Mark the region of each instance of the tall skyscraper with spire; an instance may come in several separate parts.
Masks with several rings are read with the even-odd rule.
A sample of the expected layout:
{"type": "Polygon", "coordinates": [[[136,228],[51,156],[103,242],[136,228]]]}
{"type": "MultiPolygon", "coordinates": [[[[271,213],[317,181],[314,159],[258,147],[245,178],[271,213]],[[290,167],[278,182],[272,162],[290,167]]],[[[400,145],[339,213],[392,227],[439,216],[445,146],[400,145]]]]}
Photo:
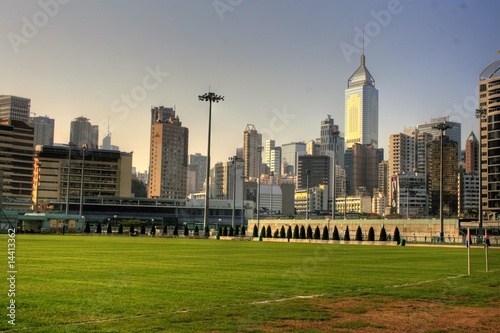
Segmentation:
{"type": "Polygon", "coordinates": [[[361,62],[360,66],[348,80],[348,86],[345,92],[345,138],[346,148],[350,148],[355,144],[369,144],[378,149],[378,91],[375,87],[375,81],[366,67],[365,62],[364,47],[361,57],[361,62]]]}

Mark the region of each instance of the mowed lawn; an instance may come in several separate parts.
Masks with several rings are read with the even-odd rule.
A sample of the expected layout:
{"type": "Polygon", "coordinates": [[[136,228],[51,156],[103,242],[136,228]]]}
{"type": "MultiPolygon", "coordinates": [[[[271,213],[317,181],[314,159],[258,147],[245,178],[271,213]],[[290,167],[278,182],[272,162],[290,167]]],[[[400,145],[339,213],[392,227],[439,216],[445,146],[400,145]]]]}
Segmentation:
{"type": "MultiPolygon", "coordinates": [[[[311,297],[325,302],[335,302],[347,297],[386,297],[399,300],[440,301],[446,304],[473,307],[485,307],[498,306],[500,297],[500,250],[489,249],[489,273],[485,272],[484,248],[472,248],[472,276],[467,276],[467,249],[463,247],[433,247],[346,245],[299,243],[285,243],[113,236],[31,235],[16,235],[16,326],[8,325],[9,318],[3,314],[0,329],[28,332],[217,332],[258,331],[259,326],[290,319],[307,321],[324,320],[327,314],[319,308],[311,306],[311,297]]],[[[5,310],[10,299],[7,295],[9,284],[5,281],[1,299],[5,310]]],[[[7,236],[2,234],[1,239],[7,253],[7,236]]],[[[4,262],[7,267],[7,254],[4,262]]]]}

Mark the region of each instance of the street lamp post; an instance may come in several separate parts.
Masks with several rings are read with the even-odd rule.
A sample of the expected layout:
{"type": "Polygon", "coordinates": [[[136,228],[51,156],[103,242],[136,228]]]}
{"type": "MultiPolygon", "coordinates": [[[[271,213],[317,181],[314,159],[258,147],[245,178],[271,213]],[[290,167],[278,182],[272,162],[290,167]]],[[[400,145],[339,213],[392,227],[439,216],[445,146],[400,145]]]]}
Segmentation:
{"type": "Polygon", "coordinates": [[[69,198],[70,180],[71,160],[71,153],[72,147],[75,145],[71,142],[70,141],[67,145],[69,149],[68,158],[68,169],[67,176],[66,195],[66,201],[65,214],[67,215],[69,211],[69,198]]]}
{"type": "Polygon", "coordinates": [[[310,170],[306,170],[306,220],[310,219],[309,218],[309,180],[310,170]]]}
{"type": "Polygon", "coordinates": [[[84,174],[85,158],[87,150],[87,146],[85,144],[82,148],[82,156],[83,154],[82,161],[81,177],[80,192],[80,197],[79,214],[81,217],[83,210],[83,196],[84,178],[84,174]]]}
{"type": "Polygon", "coordinates": [[[261,173],[261,154],[263,150],[263,146],[258,146],[257,148],[259,160],[258,169],[258,177],[257,182],[258,180],[257,187],[257,199],[256,197],[257,203],[257,218],[258,232],[260,232],[260,187],[261,179],[260,181],[261,173]]]}
{"type": "Polygon", "coordinates": [[[480,235],[482,233],[481,231],[483,226],[482,197],[482,142],[481,125],[482,121],[486,118],[487,111],[481,108],[476,110],[476,118],[478,118],[479,126],[479,134],[478,165],[479,187],[478,200],[479,198],[478,205],[479,203],[478,215],[480,235]]]}
{"type": "Polygon", "coordinates": [[[41,163],[39,162],[36,164],[37,168],[37,178],[36,185],[37,183],[36,190],[35,207],[35,212],[38,213],[39,211],[39,207],[38,209],[39,203],[39,197],[40,179],[40,171],[41,163]]]}
{"type": "Polygon", "coordinates": [[[333,162],[333,166],[332,195],[332,220],[335,220],[336,202],[336,159],[337,143],[337,139],[340,133],[336,128],[334,130],[332,127],[332,134],[334,142],[333,162]]]}
{"type": "Polygon", "coordinates": [[[440,164],[440,242],[444,242],[444,227],[443,206],[443,196],[444,176],[443,178],[444,171],[443,158],[444,150],[443,132],[453,127],[448,124],[442,123],[431,127],[434,129],[440,131],[441,135],[440,134],[441,139],[440,164]]]}
{"type": "Polygon", "coordinates": [[[208,227],[209,221],[209,189],[210,167],[210,158],[211,136],[211,118],[212,102],[218,103],[219,101],[223,101],[225,97],[216,94],[212,92],[209,92],[198,96],[200,101],[208,101],[209,103],[208,131],[208,141],[207,156],[206,179],[205,199],[204,222],[204,232],[206,233],[208,227]]]}

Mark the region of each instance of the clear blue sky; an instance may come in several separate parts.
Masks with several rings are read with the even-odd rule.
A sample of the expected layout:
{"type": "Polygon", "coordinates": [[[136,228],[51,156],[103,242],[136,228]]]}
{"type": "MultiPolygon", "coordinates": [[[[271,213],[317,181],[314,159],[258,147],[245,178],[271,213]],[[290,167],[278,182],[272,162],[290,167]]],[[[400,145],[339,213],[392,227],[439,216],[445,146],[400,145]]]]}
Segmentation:
{"type": "Polygon", "coordinates": [[[101,139],[106,134],[109,117],[112,142],[123,150],[134,152],[134,166],[143,171],[148,167],[150,105],[175,106],[181,121],[190,131],[190,153],[206,154],[208,104],[197,100],[199,95],[211,90],[225,96],[225,101],[213,106],[212,162],[225,161],[242,145],[244,128],[253,123],[266,139],[275,139],[277,145],[295,141],[307,141],[319,137],[320,121],[330,114],[344,131],[344,92],[349,77],[359,66],[360,31],[366,30],[365,46],[366,64],[375,79],[379,95],[379,146],[386,149],[389,134],[444,115],[462,123],[462,142],[478,126],[473,112],[477,106],[477,84],[479,73],[491,63],[499,59],[500,1],[409,1],[229,0],[144,0],[140,1],[46,0],[34,1],[0,0],[0,93],[32,98],[32,112],[57,119],[55,142],[68,143],[70,120],[83,115],[99,126],[101,139]]]}

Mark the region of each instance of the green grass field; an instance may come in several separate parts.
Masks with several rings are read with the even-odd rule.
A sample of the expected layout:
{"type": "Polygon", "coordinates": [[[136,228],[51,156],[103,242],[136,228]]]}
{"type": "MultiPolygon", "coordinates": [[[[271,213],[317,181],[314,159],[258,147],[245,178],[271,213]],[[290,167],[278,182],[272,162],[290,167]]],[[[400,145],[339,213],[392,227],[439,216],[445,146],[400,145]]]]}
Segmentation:
{"type": "MultiPolygon", "coordinates": [[[[304,295],[323,302],[334,302],[349,297],[371,298],[384,297],[399,300],[439,301],[451,306],[484,307],[498,306],[500,291],[500,251],[494,248],[489,251],[489,273],[485,272],[484,248],[472,248],[472,276],[467,276],[467,248],[413,247],[287,243],[105,236],[16,235],[16,326],[8,324],[8,281],[4,283],[1,299],[5,313],[0,324],[0,330],[31,332],[215,332],[258,331],[262,325],[279,325],[280,321],[291,319],[305,321],[326,320],[327,313],[304,295]]],[[[2,234],[1,240],[7,254],[7,236],[2,234]]],[[[4,275],[8,271],[6,254],[4,275]]]]}

